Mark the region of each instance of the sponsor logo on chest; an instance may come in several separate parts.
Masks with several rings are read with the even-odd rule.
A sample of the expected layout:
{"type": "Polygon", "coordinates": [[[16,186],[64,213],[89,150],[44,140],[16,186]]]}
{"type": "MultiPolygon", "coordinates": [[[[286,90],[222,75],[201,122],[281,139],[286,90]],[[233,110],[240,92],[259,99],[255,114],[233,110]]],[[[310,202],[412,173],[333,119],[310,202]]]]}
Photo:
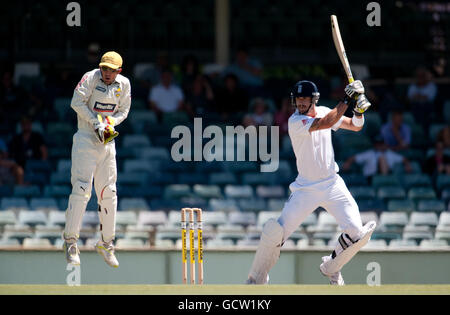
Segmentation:
{"type": "Polygon", "coordinates": [[[105,88],[101,86],[96,86],[96,88],[95,89],[103,93],[107,92],[106,91],[106,88],[105,88]]]}
{"type": "Polygon", "coordinates": [[[113,112],[116,106],[116,104],[109,104],[105,103],[95,102],[94,107],[93,106],[94,111],[99,112],[113,112]]]}

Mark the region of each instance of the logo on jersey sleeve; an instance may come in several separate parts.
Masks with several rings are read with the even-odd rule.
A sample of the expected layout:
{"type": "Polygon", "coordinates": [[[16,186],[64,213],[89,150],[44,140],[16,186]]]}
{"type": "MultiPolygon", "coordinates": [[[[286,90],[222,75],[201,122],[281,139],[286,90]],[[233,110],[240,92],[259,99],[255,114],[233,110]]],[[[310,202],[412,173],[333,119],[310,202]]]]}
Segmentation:
{"type": "Polygon", "coordinates": [[[302,122],[304,126],[307,125],[308,121],[307,119],[303,119],[302,122]]]}
{"type": "Polygon", "coordinates": [[[93,106],[94,111],[99,112],[113,112],[116,106],[116,104],[108,104],[97,102],[95,102],[94,107],[93,106]]]}

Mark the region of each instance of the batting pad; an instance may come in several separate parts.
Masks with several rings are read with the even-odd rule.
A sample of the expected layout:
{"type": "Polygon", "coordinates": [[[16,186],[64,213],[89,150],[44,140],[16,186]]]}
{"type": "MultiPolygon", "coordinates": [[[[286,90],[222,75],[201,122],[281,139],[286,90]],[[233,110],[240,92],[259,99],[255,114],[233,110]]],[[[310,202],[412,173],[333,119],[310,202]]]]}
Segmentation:
{"type": "Polygon", "coordinates": [[[114,185],[110,185],[105,187],[102,191],[100,195],[99,210],[99,218],[101,225],[101,230],[102,238],[103,242],[108,242],[112,241],[115,237],[116,211],[117,213],[117,202],[116,189],[114,185]]]}
{"type": "Polygon", "coordinates": [[[364,233],[361,239],[352,244],[336,256],[335,258],[327,260],[320,265],[320,270],[326,275],[332,275],[340,271],[343,266],[351,260],[362,247],[368,243],[372,234],[376,227],[375,221],[369,221],[363,228],[364,233]]]}
{"type": "Polygon", "coordinates": [[[279,258],[284,229],[275,219],[271,219],[266,222],[263,229],[260,242],[257,249],[251,269],[248,277],[254,279],[256,284],[266,284],[268,280],[268,273],[273,266],[275,265],[279,258]]]}

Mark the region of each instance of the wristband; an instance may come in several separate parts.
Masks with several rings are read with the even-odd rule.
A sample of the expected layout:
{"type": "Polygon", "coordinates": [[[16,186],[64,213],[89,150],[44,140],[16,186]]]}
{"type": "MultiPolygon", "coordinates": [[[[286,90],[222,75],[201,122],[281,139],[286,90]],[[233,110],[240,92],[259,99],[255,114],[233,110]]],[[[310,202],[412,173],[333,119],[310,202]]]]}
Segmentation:
{"type": "Polygon", "coordinates": [[[353,115],[352,120],[353,125],[357,127],[361,127],[364,125],[365,119],[364,121],[364,117],[362,114],[361,117],[357,117],[356,115],[353,115]]]}

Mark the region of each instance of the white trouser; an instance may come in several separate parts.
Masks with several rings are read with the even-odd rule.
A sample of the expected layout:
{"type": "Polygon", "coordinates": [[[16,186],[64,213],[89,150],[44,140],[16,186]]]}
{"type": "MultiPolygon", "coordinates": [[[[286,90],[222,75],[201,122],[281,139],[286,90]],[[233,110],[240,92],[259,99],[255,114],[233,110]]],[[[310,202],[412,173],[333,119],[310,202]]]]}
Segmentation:
{"type": "Polygon", "coordinates": [[[79,131],[73,137],[71,178],[72,188],[72,192],[69,198],[68,208],[66,212],[66,224],[64,234],[64,238],[69,241],[75,241],[78,239],[83,216],[88,202],[91,196],[92,183],[94,179],[94,185],[99,205],[98,209],[103,241],[107,242],[113,240],[115,235],[115,217],[117,209],[116,182],[117,176],[115,142],[113,141],[105,145],[99,142],[92,133],[84,131],[79,131]]]}
{"type": "MultiPolygon", "coordinates": [[[[278,221],[284,227],[284,235],[283,239],[286,240],[311,213],[319,207],[326,209],[336,220],[342,231],[355,241],[361,237],[362,233],[362,223],[358,207],[353,197],[347,188],[342,178],[337,173],[336,176],[325,181],[306,187],[299,187],[294,183],[290,186],[292,193],[285,205],[278,221]]],[[[340,253],[341,249],[339,245],[336,249],[340,253]]]]}

